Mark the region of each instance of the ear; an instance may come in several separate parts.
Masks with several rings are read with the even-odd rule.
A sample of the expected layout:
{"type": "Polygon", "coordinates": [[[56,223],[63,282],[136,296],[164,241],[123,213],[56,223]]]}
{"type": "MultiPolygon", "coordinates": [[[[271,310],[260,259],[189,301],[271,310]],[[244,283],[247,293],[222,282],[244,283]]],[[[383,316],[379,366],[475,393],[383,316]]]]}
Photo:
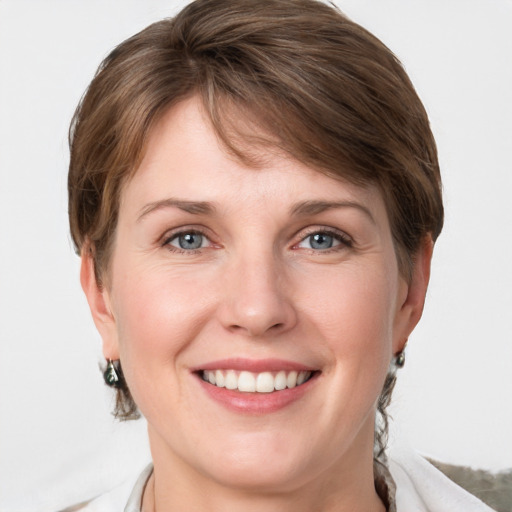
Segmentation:
{"type": "Polygon", "coordinates": [[[426,294],[430,276],[431,261],[432,257],[434,244],[429,234],[423,241],[414,258],[414,262],[411,279],[408,284],[404,279],[400,285],[399,300],[397,312],[395,319],[394,331],[393,352],[395,355],[401,352],[404,348],[409,336],[421,318],[423,311],[426,294]]]}
{"type": "Polygon", "coordinates": [[[90,244],[85,244],[81,253],[81,259],[80,282],[87,299],[95,325],[102,338],[103,344],[103,354],[105,358],[115,360],[119,359],[119,349],[117,331],[115,318],[112,312],[110,297],[107,287],[100,285],[97,281],[94,266],[93,250],[90,244]]]}

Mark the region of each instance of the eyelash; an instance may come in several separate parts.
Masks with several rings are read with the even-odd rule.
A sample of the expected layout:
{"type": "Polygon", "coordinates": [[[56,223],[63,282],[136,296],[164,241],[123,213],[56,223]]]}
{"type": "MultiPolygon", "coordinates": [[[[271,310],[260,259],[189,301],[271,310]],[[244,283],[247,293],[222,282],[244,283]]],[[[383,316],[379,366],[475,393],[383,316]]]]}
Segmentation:
{"type": "MultiPolygon", "coordinates": [[[[310,237],[317,234],[326,235],[336,240],[340,244],[330,248],[324,249],[303,248],[314,254],[326,254],[353,247],[353,241],[349,236],[342,232],[328,228],[312,228],[301,234],[299,242],[293,245],[292,249],[300,249],[299,245],[305,241],[310,237]]],[[[189,235],[198,235],[207,239],[210,245],[214,245],[205,232],[199,229],[183,229],[163,236],[163,241],[161,245],[171,252],[178,254],[183,254],[192,255],[197,254],[207,247],[200,247],[196,249],[184,249],[171,245],[171,242],[182,236],[189,235]]]]}
{"type": "Polygon", "coordinates": [[[296,244],[294,244],[293,249],[298,248],[298,245],[305,241],[310,237],[317,234],[328,235],[340,243],[340,244],[327,249],[305,249],[314,254],[326,254],[339,251],[344,249],[353,247],[353,240],[346,233],[330,228],[320,228],[316,227],[308,230],[301,236],[301,240],[296,244]]]}
{"type": "Polygon", "coordinates": [[[191,235],[198,235],[208,240],[210,244],[213,244],[208,236],[204,232],[199,229],[181,229],[181,230],[174,232],[170,234],[166,234],[163,239],[162,246],[171,252],[178,254],[182,254],[191,255],[198,254],[201,250],[207,247],[200,247],[196,249],[185,249],[181,248],[171,245],[172,241],[179,238],[180,236],[191,235]]]}

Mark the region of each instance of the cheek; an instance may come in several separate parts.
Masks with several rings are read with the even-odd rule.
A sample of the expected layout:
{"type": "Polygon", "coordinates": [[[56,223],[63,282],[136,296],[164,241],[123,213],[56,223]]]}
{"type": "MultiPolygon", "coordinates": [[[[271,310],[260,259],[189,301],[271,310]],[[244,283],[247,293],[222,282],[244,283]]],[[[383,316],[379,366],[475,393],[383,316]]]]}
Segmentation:
{"type": "MultiPolygon", "coordinates": [[[[331,379],[332,392],[326,395],[326,410],[339,412],[334,417],[343,417],[347,423],[356,425],[372,410],[381,391],[389,366],[392,350],[392,338],[395,297],[393,284],[384,270],[380,271],[380,267],[370,267],[366,266],[332,275],[321,292],[317,286],[310,286],[306,301],[310,308],[304,316],[310,318],[309,324],[315,326],[316,334],[321,335],[331,365],[326,370],[331,379]]],[[[331,421],[329,414],[325,421],[331,421]]],[[[314,275],[311,282],[315,283],[314,275]]]]}
{"type": "Polygon", "coordinates": [[[302,317],[309,327],[307,335],[310,340],[317,340],[322,346],[328,365],[325,369],[326,390],[322,403],[310,417],[312,424],[319,422],[333,429],[333,438],[341,447],[352,434],[358,431],[375,409],[376,401],[381,391],[388,370],[392,345],[392,323],[394,307],[393,284],[381,267],[363,266],[339,272],[333,272],[329,279],[319,280],[320,275],[309,274],[302,293],[302,317]],[[317,285],[321,282],[325,283],[321,288],[317,285]]]}
{"type": "Polygon", "coordinates": [[[369,355],[378,356],[387,355],[391,349],[392,331],[395,305],[393,285],[384,271],[366,267],[351,269],[345,272],[333,273],[328,280],[322,280],[326,284],[322,287],[317,286],[320,281],[311,275],[303,303],[305,309],[326,338],[332,351],[338,353],[343,353],[344,359],[353,360],[373,360],[369,355]]]}
{"type": "Polygon", "coordinates": [[[136,266],[131,266],[130,272],[120,273],[115,288],[114,305],[121,358],[126,379],[137,401],[138,390],[149,390],[162,373],[166,372],[166,378],[173,379],[176,372],[169,372],[169,366],[177,368],[180,354],[194,339],[209,315],[210,304],[198,288],[197,278],[182,276],[178,277],[171,272],[154,268],[138,270],[136,266]]]}

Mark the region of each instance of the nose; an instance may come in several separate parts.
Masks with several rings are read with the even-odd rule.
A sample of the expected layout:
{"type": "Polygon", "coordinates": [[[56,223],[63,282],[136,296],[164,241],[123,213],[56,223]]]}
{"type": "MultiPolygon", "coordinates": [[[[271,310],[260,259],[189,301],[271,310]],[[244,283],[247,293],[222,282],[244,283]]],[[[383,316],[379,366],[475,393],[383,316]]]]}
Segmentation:
{"type": "Polygon", "coordinates": [[[229,266],[224,276],[223,299],[218,311],[221,322],[226,329],[252,337],[274,336],[289,330],[297,323],[297,314],[292,299],[291,287],[285,271],[273,255],[269,254],[240,259],[229,266]]]}

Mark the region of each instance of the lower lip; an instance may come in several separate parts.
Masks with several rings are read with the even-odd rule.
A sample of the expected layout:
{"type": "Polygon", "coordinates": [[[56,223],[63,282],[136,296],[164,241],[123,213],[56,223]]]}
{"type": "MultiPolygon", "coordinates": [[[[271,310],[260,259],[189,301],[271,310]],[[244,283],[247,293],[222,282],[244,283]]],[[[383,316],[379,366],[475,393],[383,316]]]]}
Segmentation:
{"type": "Polygon", "coordinates": [[[318,374],[314,374],[308,381],[301,385],[294,388],[277,391],[270,393],[251,393],[241,392],[215,386],[205,381],[199,375],[197,377],[202,387],[209,397],[229,409],[240,413],[257,414],[263,414],[275,412],[285,408],[298,400],[311,389],[317,379],[318,374]]]}

